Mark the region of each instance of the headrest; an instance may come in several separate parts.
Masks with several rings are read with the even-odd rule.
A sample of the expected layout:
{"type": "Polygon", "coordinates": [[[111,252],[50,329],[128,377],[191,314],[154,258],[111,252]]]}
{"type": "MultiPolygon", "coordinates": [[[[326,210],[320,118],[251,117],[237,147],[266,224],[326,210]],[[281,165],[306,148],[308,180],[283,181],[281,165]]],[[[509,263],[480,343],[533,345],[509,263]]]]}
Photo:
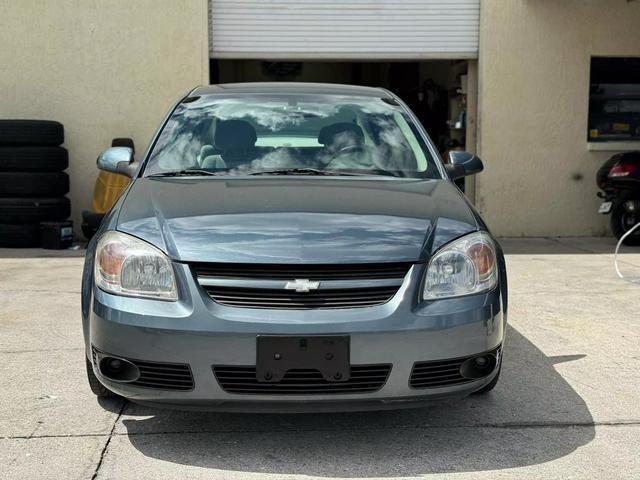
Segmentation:
{"type": "Polygon", "coordinates": [[[199,157],[201,160],[206,158],[208,156],[213,155],[217,153],[216,149],[211,145],[203,145],[201,148],[200,152],[199,157]]]}
{"type": "Polygon", "coordinates": [[[333,144],[335,136],[342,133],[348,133],[359,143],[364,143],[364,133],[360,126],[351,122],[342,122],[329,125],[321,129],[318,136],[318,143],[325,145],[333,144]]]}
{"type": "Polygon", "coordinates": [[[224,152],[229,150],[250,148],[255,145],[257,138],[256,131],[252,125],[246,121],[242,120],[227,120],[218,122],[215,131],[214,140],[215,147],[224,152]]]}

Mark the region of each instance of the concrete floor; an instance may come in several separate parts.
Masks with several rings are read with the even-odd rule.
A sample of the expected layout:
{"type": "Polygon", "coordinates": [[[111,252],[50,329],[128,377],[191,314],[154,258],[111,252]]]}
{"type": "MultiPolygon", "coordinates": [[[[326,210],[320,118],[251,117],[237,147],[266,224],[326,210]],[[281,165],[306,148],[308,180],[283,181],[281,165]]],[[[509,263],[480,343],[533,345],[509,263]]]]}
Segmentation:
{"type": "MultiPolygon", "coordinates": [[[[416,410],[347,414],[299,415],[234,415],[158,411],[118,401],[98,403],[86,385],[80,324],[79,287],[83,252],[66,252],[61,257],[40,250],[24,251],[0,250],[0,479],[59,479],[243,478],[425,478],[453,477],[457,479],[536,478],[640,478],[640,285],[625,284],[613,274],[612,239],[505,239],[511,289],[510,322],[503,375],[493,394],[416,410]]],[[[640,248],[624,250],[623,267],[629,275],[640,277],[640,248]]]]}

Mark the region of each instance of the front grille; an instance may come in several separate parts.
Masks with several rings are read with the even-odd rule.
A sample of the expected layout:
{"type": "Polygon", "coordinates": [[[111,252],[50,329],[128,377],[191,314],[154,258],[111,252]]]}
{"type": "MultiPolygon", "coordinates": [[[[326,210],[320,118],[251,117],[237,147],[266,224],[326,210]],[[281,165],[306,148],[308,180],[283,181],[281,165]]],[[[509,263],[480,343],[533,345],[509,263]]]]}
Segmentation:
{"type": "MultiPolygon", "coordinates": [[[[460,369],[461,365],[467,360],[478,355],[446,360],[418,362],[414,363],[411,373],[410,380],[410,386],[413,388],[431,388],[444,387],[458,385],[474,381],[478,379],[469,379],[462,376],[460,369]]],[[[489,354],[499,355],[499,349],[495,349],[489,354]]]]}
{"type": "Polygon", "coordinates": [[[313,309],[317,308],[330,309],[348,308],[374,306],[385,303],[391,299],[397,290],[398,286],[354,289],[320,290],[299,293],[287,290],[223,287],[214,287],[204,286],[205,290],[213,300],[220,304],[228,306],[248,308],[299,309],[313,309]]]}
{"type": "Polygon", "coordinates": [[[399,263],[353,264],[236,264],[204,263],[192,264],[193,271],[202,287],[215,302],[228,306],[246,308],[275,309],[325,309],[358,308],[378,305],[388,302],[397,292],[412,263],[399,263]],[[316,290],[299,292],[286,288],[288,283],[301,279],[318,282],[316,290]]]}
{"type": "MultiPolygon", "coordinates": [[[[140,372],[140,376],[137,380],[130,382],[126,382],[126,384],[146,388],[168,390],[178,390],[185,391],[194,389],[194,382],[189,364],[164,363],[143,361],[131,359],[124,357],[114,356],[127,360],[137,366],[140,372]]],[[[97,349],[93,346],[92,351],[94,366],[98,363],[97,355],[98,353],[97,349]]],[[[109,354],[103,353],[103,355],[110,356],[109,354]]]]}
{"type": "Polygon", "coordinates": [[[192,265],[197,277],[210,278],[235,278],[281,280],[292,280],[298,278],[327,281],[333,280],[381,279],[404,278],[412,263],[343,264],[240,264],[218,263],[200,263],[192,265]]]}
{"type": "Polygon", "coordinates": [[[221,388],[227,392],[241,394],[268,394],[289,395],[331,394],[370,393],[379,390],[384,386],[391,370],[391,365],[383,364],[379,365],[355,365],[351,367],[349,380],[342,382],[330,382],[324,379],[318,370],[310,369],[290,369],[278,383],[264,383],[257,380],[255,366],[212,366],[213,372],[221,388]]]}

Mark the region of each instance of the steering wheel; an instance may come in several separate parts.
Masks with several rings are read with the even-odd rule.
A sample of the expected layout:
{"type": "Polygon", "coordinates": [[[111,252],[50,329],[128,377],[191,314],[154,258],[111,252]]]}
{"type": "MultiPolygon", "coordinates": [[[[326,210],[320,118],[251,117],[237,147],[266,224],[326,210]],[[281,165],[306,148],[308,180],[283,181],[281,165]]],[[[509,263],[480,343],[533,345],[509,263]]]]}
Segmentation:
{"type": "Polygon", "coordinates": [[[358,144],[351,144],[353,145],[348,145],[339,149],[325,165],[325,167],[329,167],[332,163],[339,159],[343,156],[352,153],[358,153],[356,152],[364,153],[365,150],[364,145],[358,144]]]}

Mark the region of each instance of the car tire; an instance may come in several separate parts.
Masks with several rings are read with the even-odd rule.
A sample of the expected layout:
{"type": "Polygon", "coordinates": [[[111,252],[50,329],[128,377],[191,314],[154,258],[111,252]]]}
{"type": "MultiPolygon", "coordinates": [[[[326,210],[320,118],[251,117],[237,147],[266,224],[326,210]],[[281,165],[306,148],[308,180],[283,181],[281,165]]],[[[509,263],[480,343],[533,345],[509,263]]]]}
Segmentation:
{"type": "Polygon", "coordinates": [[[101,383],[98,379],[93,370],[92,364],[89,359],[85,358],[86,363],[86,367],[87,379],[91,390],[97,397],[104,398],[115,398],[120,397],[116,393],[110,390],[101,383]]]}
{"type": "Polygon", "coordinates": [[[54,121],[34,120],[0,120],[0,145],[29,145],[56,146],[61,145],[64,141],[64,130],[62,124],[54,121]]]}
{"type": "MultiPolygon", "coordinates": [[[[640,215],[627,212],[622,202],[611,212],[610,226],[613,233],[619,241],[635,224],[640,221],[640,215]],[[632,224],[628,224],[630,220],[632,224]]],[[[640,228],[638,228],[631,235],[627,237],[623,243],[628,246],[640,246],[640,228]]]]}
{"type": "Polygon", "coordinates": [[[69,192],[69,177],[66,173],[60,172],[32,173],[18,172],[0,172],[0,191],[3,197],[51,197],[62,196],[69,192]]]}
{"type": "Polygon", "coordinates": [[[486,394],[494,389],[497,384],[498,383],[501,371],[502,364],[500,361],[500,364],[498,368],[498,371],[493,379],[486,385],[477,391],[472,394],[474,395],[482,395],[486,394]]]}
{"type": "Polygon", "coordinates": [[[59,221],[66,220],[70,215],[70,202],[66,197],[60,198],[0,198],[0,223],[21,224],[35,223],[43,221],[59,221]]]}
{"type": "Polygon", "coordinates": [[[0,247],[5,248],[34,248],[40,246],[40,228],[38,223],[24,224],[8,224],[0,223],[0,247]]]}
{"type": "Polygon", "coordinates": [[[59,172],[68,168],[68,153],[65,148],[55,146],[53,147],[0,147],[0,172],[59,172]]]}

